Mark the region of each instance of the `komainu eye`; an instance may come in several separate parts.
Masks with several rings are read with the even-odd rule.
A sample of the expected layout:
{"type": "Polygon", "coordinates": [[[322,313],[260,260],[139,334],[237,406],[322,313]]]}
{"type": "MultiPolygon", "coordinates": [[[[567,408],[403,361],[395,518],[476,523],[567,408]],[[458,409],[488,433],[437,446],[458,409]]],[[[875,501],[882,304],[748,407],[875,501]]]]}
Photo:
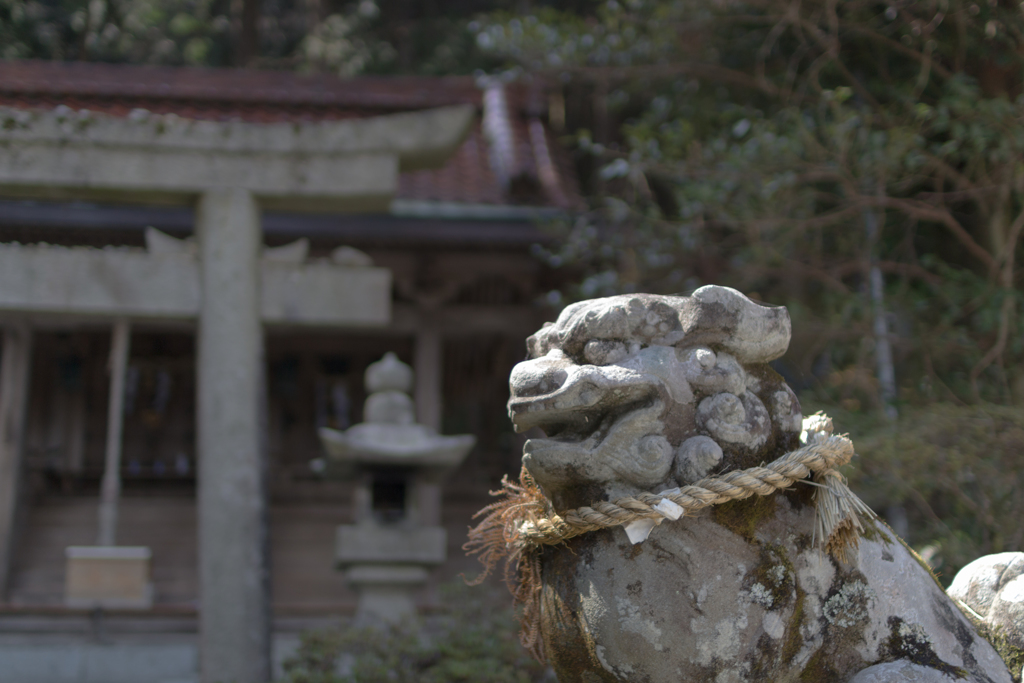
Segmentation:
{"type": "Polygon", "coordinates": [[[598,365],[605,365],[617,362],[623,360],[628,354],[625,344],[621,341],[609,340],[600,340],[596,339],[588,342],[584,349],[584,357],[589,364],[598,365]]]}

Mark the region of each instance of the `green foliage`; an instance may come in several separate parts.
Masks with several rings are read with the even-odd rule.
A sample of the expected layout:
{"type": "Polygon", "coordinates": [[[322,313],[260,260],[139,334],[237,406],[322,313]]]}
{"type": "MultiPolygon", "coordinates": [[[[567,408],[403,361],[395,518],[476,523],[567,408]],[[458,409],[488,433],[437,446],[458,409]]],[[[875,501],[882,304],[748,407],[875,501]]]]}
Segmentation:
{"type": "Polygon", "coordinates": [[[685,10],[684,3],[627,3],[610,2],[606,3],[585,3],[582,12],[543,7],[525,17],[515,13],[493,13],[486,24],[477,24],[477,40],[481,48],[518,58],[527,69],[536,70],[576,65],[601,66],[646,63],[676,49],[677,39],[675,24],[683,18],[685,10]],[[634,6],[642,9],[637,12],[630,11],[634,6]]]}
{"type": "Polygon", "coordinates": [[[985,553],[1024,549],[1024,473],[1018,456],[1024,443],[1024,417],[1002,405],[1024,404],[1024,320],[1020,292],[1024,207],[1024,16],[1018,4],[999,0],[889,0],[615,0],[572,11],[539,11],[525,17],[497,16],[480,30],[480,44],[518,67],[563,85],[567,129],[572,132],[591,207],[586,214],[550,228],[556,239],[537,255],[579,277],[548,297],[553,304],[629,291],[685,292],[707,283],[732,285],[756,298],[789,307],[794,338],[780,369],[800,391],[806,414],[823,407],[853,436],[860,455],[851,481],[878,511],[902,507],[910,517],[910,543],[921,550],[948,581],[962,565],[985,553]],[[892,347],[900,419],[894,424],[883,418],[878,346],[882,334],[892,347]]]}
{"type": "Polygon", "coordinates": [[[913,2],[758,0],[617,0],[574,11],[541,10],[523,18],[500,15],[479,29],[479,44],[525,69],[564,83],[581,166],[594,169],[585,186],[593,196],[590,213],[554,228],[556,247],[537,250],[552,265],[582,273],[576,284],[552,295],[553,302],[631,291],[683,292],[707,283],[727,284],[792,309],[795,335],[787,370],[834,399],[871,408],[880,404],[873,371],[876,308],[869,293],[869,270],[881,272],[901,399],[913,403],[946,400],[1009,402],[1023,398],[1020,286],[1020,236],[1024,223],[1024,109],[1019,82],[1024,71],[1024,14],[1013,3],[934,0],[913,2]]]}
{"type": "Polygon", "coordinates": [[[508,594],[502,594],[499,603],[480,599],[480,589],[471,591],[460,583],[445,588],[444,604],[452,606],[451,613],[422,622],[405,623],[395,627],[336,630],[306,633],[295,656],[284,663],[286,676],[281,683],[383,683],[387,682],[432,683],[526,683],[553,679],[544,667],[532,659],[519,643],[516,621],[508,605],[508,594]]]}
{"type": "Polygon", "coordinates": [[[423,7],[399,0],[244,0],[235,3],[230,0],[0,0],[0,59],[48,59],[204,66],[240,65],[337,73],[346,76],[362,73],[415,73],[435,75],[466,73],[496,65],[496,59],[483,55],[467,22],[479,10],[501,8],[501,0],[463,0],[438,7],[423,7]],[[240,40],[242,5],[255,3],[257,44],[245,64],[239,63],[238,44],[240,40]]]}
{"type": "Polygon", "coordinates": [[[224,64],[228,61],[229,0],[28,0],[0,0],[0,59],[37,58],[171,64],[224,64]]]}
{"type": "Polygon", "coordinates": [[[363,72],[371,64],[385,64],[394,58],[394,48],[384,41],[375,41],[367,35],[367,25],[380,14],[377,5],[370,0],[366,0],[347,12],[333,13],[316,23],[302,40],[297,53],[297,57],[303,68],[330,71],[347,77],[363,72]]]}

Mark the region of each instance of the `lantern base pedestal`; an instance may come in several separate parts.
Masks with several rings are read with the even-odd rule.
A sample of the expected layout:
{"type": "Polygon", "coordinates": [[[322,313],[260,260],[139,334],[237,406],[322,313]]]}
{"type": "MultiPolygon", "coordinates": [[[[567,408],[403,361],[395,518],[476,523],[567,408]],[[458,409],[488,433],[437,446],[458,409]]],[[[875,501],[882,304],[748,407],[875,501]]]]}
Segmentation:
{"type": "Polygon", "coordinates": [[[344,571],[346,580],[358,594],[357,623],[370,624],[383,622],[394,624],[415,615],[417,611],[416,599],[427,583],[431,568],[444,562],[446,546],[446,530],[440,527],[388,526],[366,523],[339,526],[337,530],[336,565],[344,571]]]}

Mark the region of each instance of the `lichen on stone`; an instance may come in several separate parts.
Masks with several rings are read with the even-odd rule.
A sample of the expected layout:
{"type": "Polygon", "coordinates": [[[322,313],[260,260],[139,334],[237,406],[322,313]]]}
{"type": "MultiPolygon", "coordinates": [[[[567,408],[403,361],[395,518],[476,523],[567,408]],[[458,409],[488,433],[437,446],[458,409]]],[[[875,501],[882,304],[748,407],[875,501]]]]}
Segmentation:
{"type": "Polygon", "coordinates": [[[754,583],[750,589],[750,596],[752,601],[768,609],[772,609],[775,600],[770,590],[760,583],[754,583]]]}
{"type": "Polygon", "coordinates": [[[787,606],[791,601],[795,586],[795,572],[784,547],[778,544],[758,544],[762,546],[759,563],[753,569],[750,575],[748,588],[752,601],[768,609],[778,610],[787,606]]]}
{"type": "Polygon", "coordinates": [[[869,616],[867,606],[868,601],[876,599],[875,593],[864,581],[853,581],[845,584],[825,602],[823,611],[825,619],[829,624],[842,628],[849,628],[867,620],[869,616]]]}
{"type": "Polygon", "coordinates": [[[787,575],[787,568],[782,565],[777,565],[768,570],[769,576],[776,585],[781,585],[787,575]]]}

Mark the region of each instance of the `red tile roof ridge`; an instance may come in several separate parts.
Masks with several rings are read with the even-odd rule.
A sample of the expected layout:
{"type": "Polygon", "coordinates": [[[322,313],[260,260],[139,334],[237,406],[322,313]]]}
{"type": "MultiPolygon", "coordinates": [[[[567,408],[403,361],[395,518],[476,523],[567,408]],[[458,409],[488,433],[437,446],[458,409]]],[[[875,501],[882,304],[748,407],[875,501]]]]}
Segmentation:
{"type": "Polygon", "coordinates": [[[572,210],[582,206],[569,157],[544,124],[538,106],[539,89],[526,84],[479,83],[473,77],[360,77],[344,79],[329,74],[303,75],[282,71],[146,66],[92,63],[0,60],[0,106],[47,110],[62,106],[127,117],[138,107],[156,114],[170,114],[192,119],[249,121],[259,123],[328,121],[468,103],[478,107],[482,116],[459,149],[442,168],[401,173],[396,199],[423,202],[451,202],[469,205],[518,206],[545,206],[572,210]]]}

